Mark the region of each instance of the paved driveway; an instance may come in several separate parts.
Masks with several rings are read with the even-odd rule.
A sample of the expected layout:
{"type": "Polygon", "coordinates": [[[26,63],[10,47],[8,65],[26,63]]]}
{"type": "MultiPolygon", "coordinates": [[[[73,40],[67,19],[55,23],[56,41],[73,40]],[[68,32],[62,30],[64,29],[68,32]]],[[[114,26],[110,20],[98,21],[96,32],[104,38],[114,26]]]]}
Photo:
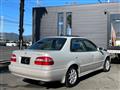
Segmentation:
{"type": "MultiPolygon", "coordinates": [[[[120,90],[120,60],[114,59],[116,60],[112,60],[112,67],[110,71],[108,72],[103,72],[100,70],[96,72],[94,72],[85,76],[80,78],[78,83],[75,87],[71,88],[67,88],[63,85],[58,82],[42,83],[38,82],[38,81],[23,79],[23,78],[12,75],[6,67],[5,68],[1,68],[0,66],[0,90],[48,90],[46,89],[53,90],[55,89],[60,90],[69,90],[67,89],[72,90],[120,90]]],[[[6,59],[10,58],[10,55],[13,50],[17,49],[19,48],[11,47],[0,47],[0,59],[6,59]]]]}
{"type": "Polygon", "coordinates": [[[0,75],[0,90],[48,90],[46,89],[53,90],[55,89],[60,90],[69,90],[67,89],[72,90],[120,90],[120,62],[114,62],[113,64],[112,62],[112,67],[110,71],[106,73],[107,72],[103,72],[100,70],[96,72],[92,73],[80,78],[78,83],[75,87],[71,88],[67,88],[63,85],[58,82],[42,83],[38,82],[38,81],[23,79],[23,78],[12,75],[7,68],[1,68],[0,75]]]}

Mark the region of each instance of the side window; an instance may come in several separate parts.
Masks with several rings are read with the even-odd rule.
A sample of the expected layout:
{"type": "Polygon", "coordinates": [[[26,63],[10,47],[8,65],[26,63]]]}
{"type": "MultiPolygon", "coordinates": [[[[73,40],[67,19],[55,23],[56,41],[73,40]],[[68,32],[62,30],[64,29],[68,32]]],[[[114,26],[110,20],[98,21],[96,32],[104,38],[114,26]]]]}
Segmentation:
{"type": "Polygon", "coordinates": [[[97,46],[90,41],[88,40],[84,40],[84,44],[85,44],[87,52],[88,51],[97,51],[97,46]]]}
{"type": "Polygon", "coordinates": [[[85,52],[86,51],[83,43],[80,39],[72,39],[71,42],[71,46],[70,50],[73,52],[85,52]]]}

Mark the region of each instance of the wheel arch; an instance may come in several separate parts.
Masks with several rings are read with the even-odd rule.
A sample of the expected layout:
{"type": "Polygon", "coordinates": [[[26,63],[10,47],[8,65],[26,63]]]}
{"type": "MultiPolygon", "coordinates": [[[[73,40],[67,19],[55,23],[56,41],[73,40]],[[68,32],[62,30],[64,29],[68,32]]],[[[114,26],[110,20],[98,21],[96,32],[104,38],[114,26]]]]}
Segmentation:
{"type": "Polygon", "coordinates": [[[110,62],[111,64],[111,60],[110,56],[107,56],[105,59],[103,66],[103,70],[104,72],[108,72],[109,71],[111,67],[110,62]],[[108,66],[106,66],[106,62],[109,61],[109,69],[108,67],[107,69],[108,66]]]}
{"type": "Polygon", "coordinates": [[[111,63],[111,57],[110,56],[106,56],[105,59],[106,61],[106,59],[110,60],[111,63]]]}
{"type": "Polygon", "coordinates": [[[73,64],[71,65],[70,65],[68,69],[71,67],[73,67],[78,70],[78,68],[79,68],[77,64],[73,64]]]}
{"type": "Polygon", "coordinates": [[[78,72],[78,76],[79,76],[80,70],[80,68],[78,64],[74,62],[70,62],[70,63],[66,65],[66,71],[64,77],[62,79],[61,83],[65,83],[66,74],[67,72],[70,68],[71,67],[75,67],[76,68],[78,72]]]}
{"type": "Polygon", "coordinates": [[[102,65],[104,68],[104,64],[108,58],[109,61],[110,60],[111,63],[111,59],[110,55],[106,55],[104,58],[104,60],[102,65]]]}

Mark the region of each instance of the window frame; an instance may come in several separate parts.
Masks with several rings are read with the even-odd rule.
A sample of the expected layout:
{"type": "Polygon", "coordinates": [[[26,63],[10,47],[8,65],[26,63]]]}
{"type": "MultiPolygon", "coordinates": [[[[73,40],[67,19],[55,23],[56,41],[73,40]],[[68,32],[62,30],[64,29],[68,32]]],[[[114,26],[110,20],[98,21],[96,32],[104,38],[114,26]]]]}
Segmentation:
{"type": "Polygon", "coordinates": [[[72,35],[72,20],[73,17],[72,12],[66,12],[66,24],[65,29],[66,27],[65,31],[65,35],[72,35]],[[70,16],[71,14],[71,22],[70,20],[71,24],[68,23],[68,16],[70,16]],[[70,26],[71,31],[66,30],[68,29],[68,25],[70,25],[71,27],[70,26]]]}
{"type": "Polygon", "coordinates": [[[57,13],[57,34],[58,36],[64,35],[64,12],[59,12],[57,13]],[[62,15],[62,22],[63,24],[60,26],[59,22],[60,23],[60,18],[59,18],[60,16],[59,15],[62,15]],[[59,27],[63,28],[60,30],[59,27]],[[61,26],[62,26],[62,27],[61,26]]]}

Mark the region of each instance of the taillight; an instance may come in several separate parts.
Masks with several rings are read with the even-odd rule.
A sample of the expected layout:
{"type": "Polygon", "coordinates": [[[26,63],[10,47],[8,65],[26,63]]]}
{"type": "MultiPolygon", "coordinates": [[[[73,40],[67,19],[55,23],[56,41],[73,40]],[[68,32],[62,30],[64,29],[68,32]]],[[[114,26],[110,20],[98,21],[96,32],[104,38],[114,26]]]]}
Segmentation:
{"type": "Polygon", "coordinates": [[[9,61],[13,62],[16,62],[16,55],[14,54],[11,55],[11,60],[9,61]]]}
{"type": "Polygon", "coordinates": [[[54,63],[53,59],[51,57],[43,56],[41,57],[37,57],[34,63],[34,64],[39,65],[53,65],[54,63]]]}

